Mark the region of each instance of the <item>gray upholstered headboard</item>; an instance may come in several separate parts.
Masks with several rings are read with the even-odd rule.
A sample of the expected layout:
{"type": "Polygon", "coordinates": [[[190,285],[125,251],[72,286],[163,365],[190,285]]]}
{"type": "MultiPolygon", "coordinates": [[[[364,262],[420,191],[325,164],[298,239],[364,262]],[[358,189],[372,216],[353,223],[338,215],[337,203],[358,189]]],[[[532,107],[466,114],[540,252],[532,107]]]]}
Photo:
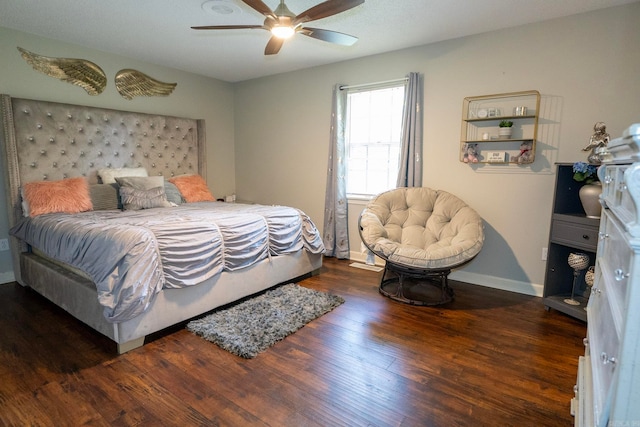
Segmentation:
{"type": "Polygon", "coordinates": [[[168,178],[179,174],[198,173],[206,179],[205,158],[205,136],[203,120],[188,119],[42,101],[12,98],[8,95],[0,95],[2,122],[0,133],[0,146],[3,154],[10,227],[14,225],[21,215],[20,185],[27,182],[86,176],[90,183],[97,183],[97,170],[107,167],[145,167],[150,175],[162,175],[168,178]]]}

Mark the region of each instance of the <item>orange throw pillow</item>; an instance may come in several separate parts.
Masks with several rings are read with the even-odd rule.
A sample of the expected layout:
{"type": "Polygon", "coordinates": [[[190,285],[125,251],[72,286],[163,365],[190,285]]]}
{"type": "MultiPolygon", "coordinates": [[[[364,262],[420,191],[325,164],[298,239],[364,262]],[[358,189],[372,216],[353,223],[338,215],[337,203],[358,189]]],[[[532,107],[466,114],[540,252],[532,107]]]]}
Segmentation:
{"type": "Polygon", "coordinates": [[[50,213],[76,213],[93,210],[93,206],[91,201],[88,182],[84,177],[79,177],[53,181],[42,181],[26,183],[23,187],[23,194],[29,207],[29,216],[33,217],[39,215],[50,213]]]}
{"type": "Polygon", "coordinates": [[[187,203],[206,201],[215,201],[215,199],[211,193],[204,179],[199,175],[182,175],[169,179],[169,182],[173,183],[176,186],[187,203]]]}

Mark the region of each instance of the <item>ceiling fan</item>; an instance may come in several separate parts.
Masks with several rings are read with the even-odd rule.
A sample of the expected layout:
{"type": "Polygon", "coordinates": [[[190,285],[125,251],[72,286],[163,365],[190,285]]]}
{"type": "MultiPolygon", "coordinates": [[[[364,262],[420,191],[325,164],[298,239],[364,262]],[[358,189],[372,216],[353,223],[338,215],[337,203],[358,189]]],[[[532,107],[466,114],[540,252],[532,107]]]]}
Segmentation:
{"type": "Polygon", "coordinates": [[[241,0],[246,4],[266,17],[262,25],[232,25],[198,26],[191,27],[192,29],[201,30],[251,29],[262,29],[270,31],[272,35],[265,49],[265,55],[273,55],[279,52],[285,40],[297,33],[320,40],[347,46],[353,45],[359,38],[334,31],[302,26],[304,23],[328,17],[346,11],[364,3],[365,0],[328,0],[316,5],[297,15],[290,11],[283,0],[281,0],[277,8],[273,12],[262,0],[241,0]]]}

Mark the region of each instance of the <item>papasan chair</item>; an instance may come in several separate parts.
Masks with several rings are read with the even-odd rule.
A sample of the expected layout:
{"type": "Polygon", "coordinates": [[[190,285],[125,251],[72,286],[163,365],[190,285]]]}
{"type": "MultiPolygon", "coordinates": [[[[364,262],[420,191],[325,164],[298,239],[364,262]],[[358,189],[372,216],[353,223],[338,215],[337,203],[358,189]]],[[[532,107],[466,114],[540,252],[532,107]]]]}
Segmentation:
{"type": "Polygon", "coordinates": [[[468,262],[480,252],[484,241],[484,232],[482,218],[463,201],[448,192],[422,187],[410,187],[391,190],[378,195],[368,203],[359,218],[359,232],[364,246],[386,262],[379,288],[380,293],[394,300],[415,305],[436,305],[448,303],[454,298],[454,292],[447,281],[450,270],[468,262]]]}

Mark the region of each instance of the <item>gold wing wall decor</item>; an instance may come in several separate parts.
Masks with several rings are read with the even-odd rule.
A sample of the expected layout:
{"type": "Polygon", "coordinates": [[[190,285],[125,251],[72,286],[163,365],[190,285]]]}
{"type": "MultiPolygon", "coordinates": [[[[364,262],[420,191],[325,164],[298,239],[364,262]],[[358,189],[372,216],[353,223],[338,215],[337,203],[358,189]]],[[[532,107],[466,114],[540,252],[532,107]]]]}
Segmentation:
{"type": "Polygon", "coordinates": [[[159,81],[139,71],[131,69],[124,69],[117,72],[115,79],[115,83],[117,90],[123,98],[130,100],[137,96],[167,96],[171,94],[178,83],[167,83],[159,81]]]}
{"type": "Polygon", "coordinates": [[[81,87],[90,95],[94,96],[103,92],[107,84],[107,78],[105,73],[99,66],[92,62],[84,59],[48,57],[33,53],[17,46],[23,58],[28,63],[37,71],[58,79],[81,87]]]}

